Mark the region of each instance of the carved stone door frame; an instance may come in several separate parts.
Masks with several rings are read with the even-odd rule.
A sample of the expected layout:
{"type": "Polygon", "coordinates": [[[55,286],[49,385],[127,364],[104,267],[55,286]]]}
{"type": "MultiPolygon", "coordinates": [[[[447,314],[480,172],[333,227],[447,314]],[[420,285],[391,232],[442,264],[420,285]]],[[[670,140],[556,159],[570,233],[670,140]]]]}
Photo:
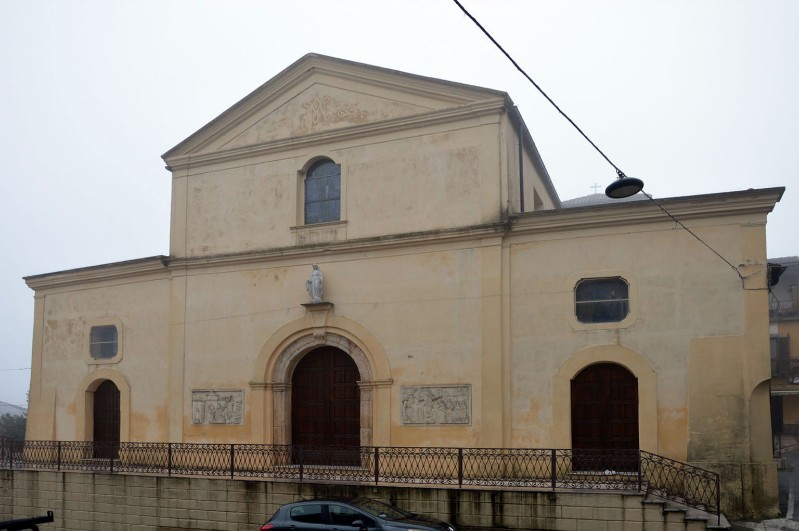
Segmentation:
{"type": "Polygon", "coordinates": [[[272,376],[272,381],[265,386],[272,392],[273,417],[273,444],[291,444],[291,378],[298,363],[305,354],[317,348],[327,346],[338,348],[351,357],[357,367],[361,378],[358,382],[360,393],[360,440],[362,446],[371,446],[373,439],[373,390],[376,384],[372,380],[372,371],[365,354],[356,344],[344,337],[333,333],[326,333],[322,338],[311,335],[300,337],[281,353],[272,376]]]}
{"type": "Polygon", "coordinates": [[[288,322],[275,331],[266,339],[255,361],[250,386],[250,402],[253,426],[253,443],[291,444],[291,377],[298,362],[307,352],[318,347],[327,346],[338,348],[351,357],[358,369],[360,379],[357,383],[360,391],[360,441],[362,446],[390,445],[391,416],[385,413],[391,410],[392,379],[389,362],[384,349],[377,337],[360,323],[346,317],[334,315],[332,303],[305,304],[307,312],[305,316],[288,322]],[[379,407],[381,414],[375,413],[379,407]]]}

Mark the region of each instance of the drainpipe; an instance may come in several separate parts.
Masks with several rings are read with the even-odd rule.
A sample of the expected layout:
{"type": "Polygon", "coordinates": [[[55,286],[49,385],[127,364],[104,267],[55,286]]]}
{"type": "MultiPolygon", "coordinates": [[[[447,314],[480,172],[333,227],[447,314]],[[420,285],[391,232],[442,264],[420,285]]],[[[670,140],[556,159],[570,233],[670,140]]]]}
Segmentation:
{"type": "MultiPolygon", "coordinates": [[[[522,120],[519,118],[519,140],[518,138],[519,150],[518,154],[519,160],[519,178],[520,200],[520,213],[525,212],[524,201],[524,183],[523,160],[523,139],[524,129],[522,120]]],[[[518,109],[515,105],[516,115],[520,117],[518,109]]]]}

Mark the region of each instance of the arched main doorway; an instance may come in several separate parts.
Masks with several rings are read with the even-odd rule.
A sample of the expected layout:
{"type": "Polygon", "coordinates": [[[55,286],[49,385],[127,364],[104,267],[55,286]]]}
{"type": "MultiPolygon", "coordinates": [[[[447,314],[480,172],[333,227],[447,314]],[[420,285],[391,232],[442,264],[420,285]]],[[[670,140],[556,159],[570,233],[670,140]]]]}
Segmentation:
{"type": "Polygon", "coordinates": [[[93,439],[95,446],[94,457],[99,458],[117,457],[120,438],[120,392],[117,386],[110,380],[104,380],[94,392],[93,403],[93,439]]]}
{"type": "Polygon", "coordinates": [[[292,416],[291,420],[292,444],[313,447],[334,446],[356,448],[360,446],[360,391],[358,385],[360,374],[354,361],[347,353],[335,347],[325,346],[310,351],[298,363],[293,372],[291,392],[292,416]]]}
{"type": "Polygon", "coordinates": [[[571,425],[573,457],[573,467],[580,469],[591,469],[602,460],[606,460],[612,454],[602,451],[613,450],[618,462],[614,462],[614,468],[620,470],[636,469],[637,459],[635,452],[619,452],[619,450],[637,450],[639,445],[638,406],[638,382],[636,377],[623,366],[613,363],[598,363],[587,367],[574,377],[571,383],[571,425]]]}

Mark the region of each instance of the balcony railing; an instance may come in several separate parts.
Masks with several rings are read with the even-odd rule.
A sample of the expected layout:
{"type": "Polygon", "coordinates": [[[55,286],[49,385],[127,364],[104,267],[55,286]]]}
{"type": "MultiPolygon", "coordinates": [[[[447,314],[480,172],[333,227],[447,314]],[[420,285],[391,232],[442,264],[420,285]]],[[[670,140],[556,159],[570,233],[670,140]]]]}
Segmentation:
{"type": "Polygon", "coordinates": [[[720,517],[720,490],[718,474],[640,450],[501,449],[398,447],[312,447],[285,445],[164,443],[115,443],[44,441],[12,441],[0,438],[0,469],[78,471],[242,478],[286,479],[298,481],[337,481],[358,483],[504,487],[543,489],[610,489],[643,492],[707,511],[720,517]]]}

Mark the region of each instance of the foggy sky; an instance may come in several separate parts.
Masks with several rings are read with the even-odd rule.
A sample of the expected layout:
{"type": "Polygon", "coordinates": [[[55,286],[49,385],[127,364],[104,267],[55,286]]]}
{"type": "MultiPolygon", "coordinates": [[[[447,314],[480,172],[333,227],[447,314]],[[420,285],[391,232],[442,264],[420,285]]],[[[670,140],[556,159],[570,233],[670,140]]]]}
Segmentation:
{"type": "MultiPolygon", "coordinates": [[[[23,276],[169,253],[170,176],[159,156],[306,53],[314,52],[413,73],[506,91],[519,107],[562,200],[589,194],[594,183],[605,186],[616,176],[612,169],[490,43],[450,0],[227,1],[153,0],[121,1],[66,1],[0,0],[0,171],[5,199],[0,228],[5,250],[0,268],[0,401],[24,405],[30,370],[30,365],[34,294],[24,285],[23,276]]],[[[666,197],[778,186],[788,189],[768,220],[768,257],[799,255],[797,227],[799,176],[799,1],[582,1],[462,0],[467,7],[559,105],[626,174],[643,179],[650,195],[666,197]]]]}

